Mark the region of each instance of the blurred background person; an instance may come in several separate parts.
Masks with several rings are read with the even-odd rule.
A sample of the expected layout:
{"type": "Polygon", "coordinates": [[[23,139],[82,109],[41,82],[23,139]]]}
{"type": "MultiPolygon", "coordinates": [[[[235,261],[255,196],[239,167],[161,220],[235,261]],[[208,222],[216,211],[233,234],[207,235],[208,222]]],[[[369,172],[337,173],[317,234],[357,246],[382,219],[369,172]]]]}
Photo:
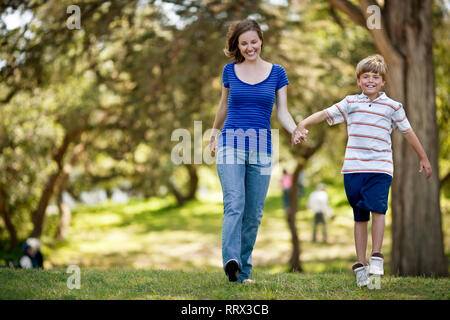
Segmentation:
{"type": "Polygon", "coordinates": [[[287,169],[283,169],[283,174],[281,178],[282,195],[283,205],[284,210],[287,211],[289,208],[289,195],[290,187],[291,189],[293,183],[292,179],[292,175],[289,174],[286,170],[287,169]]]}
{"type": "Polygon", "coordinates": [[[37,268],[43,268],[43,262],[44,258],[40,250],[41,244],[40,240],[36,238],[28,238],[23,245],[23,254],[19,260],[19,267],[24,269],[37,268]]]}
{"type": "Polygon", "coordinates": [[[307,204],[308,208],[314,212],[313,233],[313,237],[312,241],[316,243],[316,234],[318,225],[322,223],[322,240],[325,244],[327,241],[327,234],[326,219],[332,215],[332,211],[329,204],[328,195],[325,190],[326,186],[321,183],[316,187],[316,190],[311,193],[308,199],[307,204]]]}

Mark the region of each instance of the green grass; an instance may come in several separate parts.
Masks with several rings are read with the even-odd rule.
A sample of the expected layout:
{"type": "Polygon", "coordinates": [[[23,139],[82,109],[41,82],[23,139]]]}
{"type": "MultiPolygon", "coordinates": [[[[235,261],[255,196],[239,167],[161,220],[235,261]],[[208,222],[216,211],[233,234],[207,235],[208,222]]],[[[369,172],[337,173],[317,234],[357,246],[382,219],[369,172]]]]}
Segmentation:
{"type": "MultiPolygon", "coordinates": [[[[223,210],[220,193],[176,207],[173,197],[155,198],[142,201],[135,200],[123,205],[110,204],[94,207],[80,207],[74,212],[69,236],[65,242],[54,242],[53,236],[58,216],[49,216],[43,241],[43,251],[45,258],[45,270],[15,270],[0,268],[0,299],[280,299],[450,299],[450,279],[414,278],[389,276],[391,240],[391,219],[388,211],[383,250],[386,258],[385,267],[386,276],[382,279],[380,291],[356,287],[354,276],[350,269],[355,259],[353,239],[353,218],[351,208],[346,205],[345,196],[341,188],[334,189],[328,189],[336,218],[328,222],[328,243],[311,243],[313,214],[304,208],[305,197],[300,202],[300,209],[297,215],[297,225],[301,241],[301,259],[304,273],[288,273],[288,263],[291,252],[290,235],[281,205],[280,194],[273,193],[267,198],[263,218],[253,254],[253,277],[259,283],[250,286],[228,282],[221,268],[221,226],[223,210]],[[67,265],[78,265],[81,269],[81,290],[68,290],[66,283],[69,276],[66,272],[67,265]]],[[[444,226],[448,225],[448,201],[442,213],[444,226]]],[[[449,248],[449,235],[445,233],[445,247],[449,248]]]]}
{"type": "Polygon", "coordinates": [[[64,270],[57,269],[45,271],[35,270],[13,270],[4,268],[0,270],[0,299],[150,299],[154,300],[161,299],[167,300],[174,299],[185,300],[203,299],[288,300],[345,299],[349,300],[372,299],[450,299],[449,289],[450,281],[446,278],[442,279],[398,277],[386,277],[381,280],[381,289],[356,288],[354,277],[349,272],[335,273],[307,274],[280,273],[272,274],[264,272],[254,272],[254,278],[258,283],[246,285],[224,281],[224,273],[217,271],[131,270],[115,269],[106,270],[92,269],[81,269],[80,289],[68,289],[67,280],[70,275],[64,270]]]}

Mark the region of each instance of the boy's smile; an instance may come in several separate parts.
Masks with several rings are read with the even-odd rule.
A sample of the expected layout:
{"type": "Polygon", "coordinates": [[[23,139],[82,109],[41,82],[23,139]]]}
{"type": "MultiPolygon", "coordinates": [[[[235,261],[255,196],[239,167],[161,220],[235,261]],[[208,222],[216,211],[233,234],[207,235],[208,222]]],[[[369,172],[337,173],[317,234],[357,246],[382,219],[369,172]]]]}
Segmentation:
{"type": "Polygon", "coordinates": [[[372,72],[366,72],[362,74],[361,74],[357,82],[360,87],[365,95],[369,97],[372,101],[373,100],[378,97],[378,95],[385,83],[382,76],[380,74],[372,72]]]}

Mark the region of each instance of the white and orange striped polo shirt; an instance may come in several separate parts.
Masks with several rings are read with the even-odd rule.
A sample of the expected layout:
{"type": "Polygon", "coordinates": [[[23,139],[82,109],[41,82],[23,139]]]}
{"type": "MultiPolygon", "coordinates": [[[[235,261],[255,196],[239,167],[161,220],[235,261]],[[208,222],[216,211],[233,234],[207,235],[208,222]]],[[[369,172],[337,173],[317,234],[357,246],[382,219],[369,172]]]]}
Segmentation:
{"type": "Polygon", "coordinates": [[[398,128],[400,132],[405,133],[409,131],[411,127],[402,104],[391,99],[383,92],[380,92],[379,97],[374,100],[370,100],[365,94],[351,95],[346,97],[341,101],[325,110],[328,124],[331,126],[345,121],[347,124],[348,139],[343,167],[341,171],[342,174],[355,173],[385,173],[393,176],[393,166],[391,134],[393,129],[398,128]]]}

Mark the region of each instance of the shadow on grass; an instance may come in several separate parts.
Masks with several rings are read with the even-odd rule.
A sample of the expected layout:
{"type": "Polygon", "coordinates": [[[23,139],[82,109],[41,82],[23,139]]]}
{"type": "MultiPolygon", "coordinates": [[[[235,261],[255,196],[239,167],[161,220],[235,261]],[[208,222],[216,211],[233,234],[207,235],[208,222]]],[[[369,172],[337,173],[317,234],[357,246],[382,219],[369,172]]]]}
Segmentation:
{"type": "Polygon", "coordinates": [[[165,231],[171,230],[176,231],[194,231],[205,234],[217,234],[221,229],[220,220],[222,215],[220,210],[221,205],[200,203],[196,199],[188,202],[181,207],[171,204],[157,210],[143,210],[130,215],[123,215],[122,220],[116,227],[127,227],[133,225],[139,225],[142,227],[139,232],[142,233],[165,231]]]}

